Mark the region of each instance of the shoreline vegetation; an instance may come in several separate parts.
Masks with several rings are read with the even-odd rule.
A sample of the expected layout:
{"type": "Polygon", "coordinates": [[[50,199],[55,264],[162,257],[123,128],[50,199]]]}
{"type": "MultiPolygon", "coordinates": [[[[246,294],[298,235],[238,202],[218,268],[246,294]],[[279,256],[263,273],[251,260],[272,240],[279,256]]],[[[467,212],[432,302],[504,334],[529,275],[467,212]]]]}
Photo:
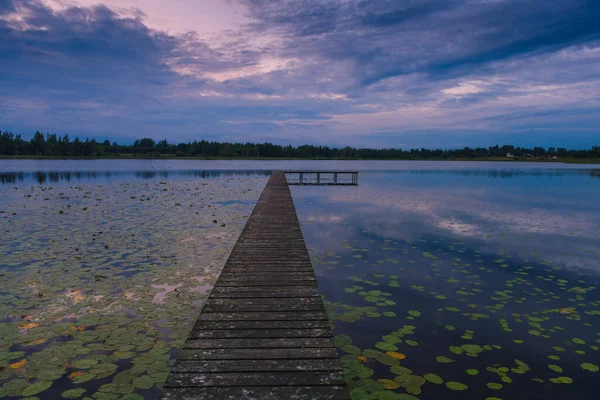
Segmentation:
{"type": "Polygon", "coordinates": [[[127,154],[119,154],[121,155],[89,156],[80,157],[68,156],[34,156],[28,155],[22,156],[12,155],[14,156],[0,155],[0,159],[29,160],[95,160],[116,159],[127,160],[125,159],[138,160],[260,160],[264,161],[271,160],[275,161],[296,160],[309,160],[322,161],[326,160],[339,161],[365,161],[369,160],[376,161],[465,161],[483,162],[487,161],[498,162],[515,162],[556,163],[591,164],[600,164],[600,157],[594,158],[574,158],[552,159],[526,159],[499,157],[479,157],[463,158],[459,157],[451,158],[364,158],[314,157],[310,158],[290,157],[215,157],[189,156],[177,157],[173,155],[157,155],[155,156],[127,154]]]}
{"type": "Polygon", "coordinates": [[[205,140],[173,144],[164,139],[157,142],[150,138],[142,138],[129,145],[124,145],[106,140],[102,142],[87,138],[83,141],[76,137],[72,140],[68,135],[44,134],[38,131],[27,141],[20,135],[0,131],[0,158],[5,159],[181,159],[208,160],[214,159],[265,160],[395,160],[462,161],[524,161],[533,162],[600,163],[600,146],[594,146],[590,149],[575,149],[534,147],[530,148],[509,145],[454,149],[412,149],[408,150],[397,148],[355,148],[347,146],[343,148],[309,145],[294,146],[269,143],[249,143],[211,142],[205,140]]]}

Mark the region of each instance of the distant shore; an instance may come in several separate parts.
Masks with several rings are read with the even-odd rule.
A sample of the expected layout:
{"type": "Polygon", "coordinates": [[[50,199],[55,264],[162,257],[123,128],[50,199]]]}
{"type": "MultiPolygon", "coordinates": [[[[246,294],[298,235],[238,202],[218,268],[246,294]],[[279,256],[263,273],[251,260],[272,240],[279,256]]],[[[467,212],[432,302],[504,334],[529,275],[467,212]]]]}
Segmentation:
{"type": "Polygon", "coordinates": [[[290,160],[323,161],[327,160],[338,161],[439,161],[483,161],[506,162],[523,162],[546,163],[565,163],[588,164],[600,164],[600,158],[573,158],[551,159],[526,159],[499,157],[459,158],[358,158],[304,158],[276,157],[179,157],[172,155],[161,156],[145,155],[128,155],[94,157],[74,157],[52,156],[14,156],[0,155],[0,159],[35,159],[78,160],[102,160],[106,159],[111,160],[117,159],[122,160],[128,159],[133,160],[137,159],[144,160],[242,160],[246,161],[255,160],[265,161],[270,160],[290,160]]]}

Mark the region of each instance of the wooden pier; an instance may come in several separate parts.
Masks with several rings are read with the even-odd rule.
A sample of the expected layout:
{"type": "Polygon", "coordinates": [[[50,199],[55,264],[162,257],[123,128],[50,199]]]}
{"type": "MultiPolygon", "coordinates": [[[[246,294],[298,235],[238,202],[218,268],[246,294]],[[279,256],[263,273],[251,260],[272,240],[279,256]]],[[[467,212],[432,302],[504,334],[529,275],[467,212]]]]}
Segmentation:
{"type": "Polygon", "coordinates": [[[284,173],[274,172],[255,207],[165,384],[161,399],[251,399],[255,400],[302,399],[350,399],[327,317],[284,173]]]}
{"type": "Polygon", "coordinates": [[[358,185],[358,171],[283,171],[289,177],[288,182],[289,185],[301,185],[338,186],[350,185],[354,186],[358,185]]]}

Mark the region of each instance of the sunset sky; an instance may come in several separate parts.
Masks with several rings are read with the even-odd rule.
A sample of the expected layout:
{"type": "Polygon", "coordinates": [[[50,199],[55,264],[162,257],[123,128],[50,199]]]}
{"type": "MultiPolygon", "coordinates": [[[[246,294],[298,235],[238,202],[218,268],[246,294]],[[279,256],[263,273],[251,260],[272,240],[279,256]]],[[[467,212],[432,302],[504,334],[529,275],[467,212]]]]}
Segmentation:
{"type": "Polygon", "coordinates": [[[173,142],[198,140],[243,141],[371,147],[455,147],[506,144],[578,148],[600,144],[600,1],[594,0],[335,0],[0,0],[0,128],[30,137],[35,130],[128,143],[142,136],[173,142]]]}

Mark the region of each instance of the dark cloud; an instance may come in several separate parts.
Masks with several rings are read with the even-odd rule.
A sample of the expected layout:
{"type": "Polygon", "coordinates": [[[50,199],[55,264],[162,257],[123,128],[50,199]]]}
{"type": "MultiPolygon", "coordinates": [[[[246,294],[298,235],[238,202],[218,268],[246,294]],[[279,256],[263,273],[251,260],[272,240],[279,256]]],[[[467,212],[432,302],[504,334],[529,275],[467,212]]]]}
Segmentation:
{"type": "Polygon", "coordinates": [[[236,31],[226,31],[211,43],[194,32],[172,34],[149,28],[142,10],[116,11],[102,5],[52,10],[38,0],[0,0],[0,121],[6,125],[0,127],[23,131],[40,129],[77,134],[137,137],[143,135],[181,140],[203,137],[218,140],[268,140],[281,142],[394,146],[408,144],[485,142],[503,136],[498,132],[556,137],[571,124],[581,127],[578,136],[587,140],[598,133],[600,36],[600,2],[588,0],[320,0],[244,0],[250,22],[236,31]],[[446,135],[447,141],[431,139],[437,134],[446,135]],[[3,17],[16,12],[19,18],[3,17]]]}
{"type": "Polygon", "coordinates": [[[140,19],[122,18],[103,5],[88,8],[72,7],[60,12],[55,12],[38,2],[15,1],[15,5],[23,19],[16,21],[0,20],[3,38],[0,42],[0,53],[5,61],[0,64],[0,73],[9,85],[19,89],[36,87],[71,88],[99,84],[106,88],[112,87],[111,80],[151,84],[164,83],[169,74],[161,59],[177,45],[177,40],[165,34],[149,30],[140,19]]]}
{"type": "Polygon", "coordinates": [[[558,0],[550,2],[538,0],[470,1],[413,0],[409,1],[347,1],[341,2],[310,0],[246,0],[250,10],[249,16],[256,21],[249,27],[256,32],[275,31],[285,34],[288,41],[282,51],[288,54],[315,54],[332,61],[346,60],[353,63],[356,76],[364,86],[389,77],[423,71],[433,74],[445,74],[454,69],[499,61],[529,53],[553,51],[574,44],[594,40],[600,36],[600,2],[588,0],[558,0]]]}
{"type": "Polygon", "coordinates": [[[10,12],[14,11],[14,7],[13,0],[0,0],[0,15],[10,12]]]}

